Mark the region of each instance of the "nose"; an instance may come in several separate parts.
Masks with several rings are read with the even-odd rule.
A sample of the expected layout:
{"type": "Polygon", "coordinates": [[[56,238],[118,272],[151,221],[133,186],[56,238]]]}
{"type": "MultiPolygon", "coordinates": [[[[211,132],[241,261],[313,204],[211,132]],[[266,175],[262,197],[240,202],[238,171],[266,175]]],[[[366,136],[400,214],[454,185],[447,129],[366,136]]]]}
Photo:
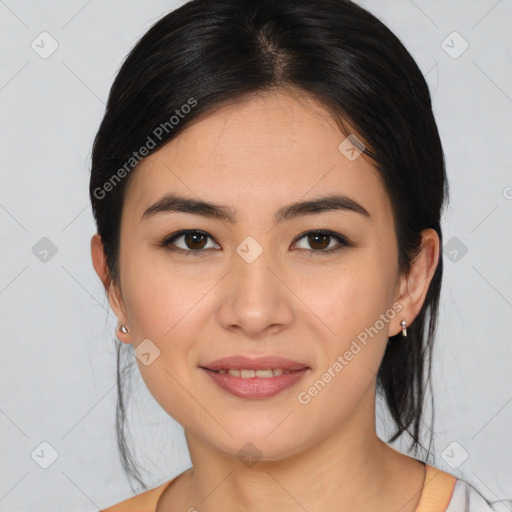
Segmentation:
{"type": "Polygon", "coordinates": [[[275,334],[288,327],[294,319],[293,294],[286,282],[287,281],[283,266],[278,264],[268,251],[264,250],[254,261],[249,262],[235,254],[233,260],[233,267],[222,283],[219,304],[216,312],[219,322],[223,328],[234,332],[238,332],[248,338],[259,339],[267,337],[271,334],[275,334]]]}

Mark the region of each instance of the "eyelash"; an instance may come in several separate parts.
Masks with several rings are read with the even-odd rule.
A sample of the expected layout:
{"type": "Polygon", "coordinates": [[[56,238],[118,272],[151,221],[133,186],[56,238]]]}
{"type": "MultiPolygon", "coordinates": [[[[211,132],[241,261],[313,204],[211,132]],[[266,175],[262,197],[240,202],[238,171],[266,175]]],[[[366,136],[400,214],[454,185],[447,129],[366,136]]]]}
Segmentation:
{"type": "MultiPolygon", "coordinates": [[[[309,235],[323,235],[328,236],[337,240],[340,244],[331,249],[313,250],[302,249],[312,253],[311,257],[321,254],[327,254],[332,253],[344,247],[349,247],[354,246],[346,238],[338,234],[328,230],[312,230],[299,235],[296,243],[309,235]]],[[[193,256],[199,256],[205,251],[204,249],[194,250],[188,250],[190,251],[175,247],[171,247],[171,244],[177,239],[188,234],[198,234],[205,235],[212,240],[214,239],[205,232],[198,230],[182,230],[167,237],[157,244],[159,245],[157,246],[166,248],[170,251],[184,253],[187,257],[190,253],[193,256]]]]}

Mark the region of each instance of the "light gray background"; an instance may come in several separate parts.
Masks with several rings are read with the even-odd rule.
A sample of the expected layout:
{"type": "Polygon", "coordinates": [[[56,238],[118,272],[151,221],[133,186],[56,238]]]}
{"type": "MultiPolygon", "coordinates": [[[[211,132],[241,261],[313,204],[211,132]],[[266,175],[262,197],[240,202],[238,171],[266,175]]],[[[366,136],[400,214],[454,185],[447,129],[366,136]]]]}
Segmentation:
{"type": "MultiPolygon", "coordinates": [[[[90,260],[90,238],[95,231],[88,195],[90,151],[112,81],[128,51],[155,21],[179,4],[165,1],[30,1],[0,0],[0,150],[1,160],[0,217],[0,298],[2,349],[0,380],[0,511],[94,511],[133,495],[119,463],[114,429],[115,387],[114,318],[90,260]],[[34,254],[42,237],[50,239],[58,251],[44,263],[34,254]],[[51,49],[51,38],[39,35],[46,30],[59,45],[55,52],[44,59],[31,47],[32,41],[40,53],[51,49]],[[46,470],[34,461],[48,462],[51,452],[42,442],[48,442],[59,456],[46,470]]],[[[512,324],[512,177],[510,161],[512,107],[511,52],[512,0],[479,0],[359,0],[360,4],[374,13],[394,31],[416,59],[429,84],[447,160],[452,199],[443,223],[446,244],[445,273],[434,372],[436,408],[435,438],[437,466],[471,483],[491,502],[512,497],[512,340],[510,335],[512,324]],[[470,47],[458,57],[466,40],[470,47]]],[[[130,423],[141,464],[151,472],[143,475],[152,488],[190,467],[182,429],[161,410],[140,379],[135,379],[135,393],[130,423]]],[[[499,510],[512,510],[512,502],[500,506],[499,510]]]]}

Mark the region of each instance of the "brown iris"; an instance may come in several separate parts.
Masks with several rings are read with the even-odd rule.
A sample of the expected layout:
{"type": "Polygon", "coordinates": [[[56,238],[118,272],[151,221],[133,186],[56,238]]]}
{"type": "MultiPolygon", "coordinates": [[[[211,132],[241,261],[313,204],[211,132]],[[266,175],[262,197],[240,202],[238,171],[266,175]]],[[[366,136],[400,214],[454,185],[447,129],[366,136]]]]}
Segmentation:
{"type": "Polygon", "coordinates": [[[208,236],[200,233],[188,233],[184,235],[184,239],[187,246],[195,250],[199,250],[203,248],[205,244],[208,236]]]}
{"type": "Polygon", "coordinates": [[[308,234],[308,240],[312,248],[321,250],[326,249],[329,245],[329,243],[330,235],[326,234],[318,233],[308,234]],[[325,244],[325,241],[327,241],[327,244],[325,244]],[[320,247],[317,246],[320,245],[320,247]]]}

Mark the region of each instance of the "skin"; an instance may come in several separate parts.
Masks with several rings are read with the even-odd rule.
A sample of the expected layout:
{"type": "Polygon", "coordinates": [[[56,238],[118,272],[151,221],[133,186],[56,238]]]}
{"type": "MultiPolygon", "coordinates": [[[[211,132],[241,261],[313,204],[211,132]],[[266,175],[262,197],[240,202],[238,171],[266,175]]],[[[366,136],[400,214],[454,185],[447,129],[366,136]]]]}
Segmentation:
{"type": "MultiPolygon", "coordinates": [[[[244,511],[326,511],[330,510],[414,512],[424,483],[424,465],[392,448],[377,437],[375,425],[375,379],[389,336],[400,333],[403,318],[410,325],[420,310],[439,258],[439,240],[434,230],[423,230],[423,247],[407,276],[400,274],[391,204],[376,169],[364,154],[352,162],[337,149],[345,137],[327,111],[311,97],[286,90],[265,93],[224,108],[195,123],[155,153],[142,160],[132,176],[122,212],[119,286],[109,280],[102,244],[97,234],[91,238],[93,264],[106,289],[112,309],[129,332],[117,334],[120,340],[137,346],[148,337],[161,353],[148,367],[136,358],[141,375],[153,396],[168,414],[184,427],[193,467],[179,476],[161,497],[157,510],[244,511]],[[234,397],[219,389],[198,365],[234,354],[252,355],[273,354],[308,363],[311,369],[302,382],[271,398],[252,400],[234,397]],[[169,191],[235,208],[238,218],[235,224],[185,213],[166,213],[141,221],[142,212],[169,191]],[[372,218],[348,211],[334,211],[299,217],[275,225],[271,216],[283,205],[334,193],[344,194],[366,207],[372,218]],[[300,404],[296,395],[309,388],[345,352],[361,331],[374,324],[394,303],[403,307],[308,404],[300,404]],[[193,247],[204,247],[201,254],[187,256],[156,244],[181,229],[202,230],[212,237],[193,247]],[[318,254],[319,244],[302,234],[313,229],[327,229],[346,237],[354,244],[328,254],[318,254]],[[263,253],[251,264],[240,257],[235,249],[249,235],[261,245],[263,253]],[[257,447],[262,457],[249,468],[236,455],[248,441],[257,447]]],[[[174,241],[176,247],[190,250],[183,237],[174,241]]],[[[327,238],[322,248],[338,246],[336,238],[327,238]]]]}

